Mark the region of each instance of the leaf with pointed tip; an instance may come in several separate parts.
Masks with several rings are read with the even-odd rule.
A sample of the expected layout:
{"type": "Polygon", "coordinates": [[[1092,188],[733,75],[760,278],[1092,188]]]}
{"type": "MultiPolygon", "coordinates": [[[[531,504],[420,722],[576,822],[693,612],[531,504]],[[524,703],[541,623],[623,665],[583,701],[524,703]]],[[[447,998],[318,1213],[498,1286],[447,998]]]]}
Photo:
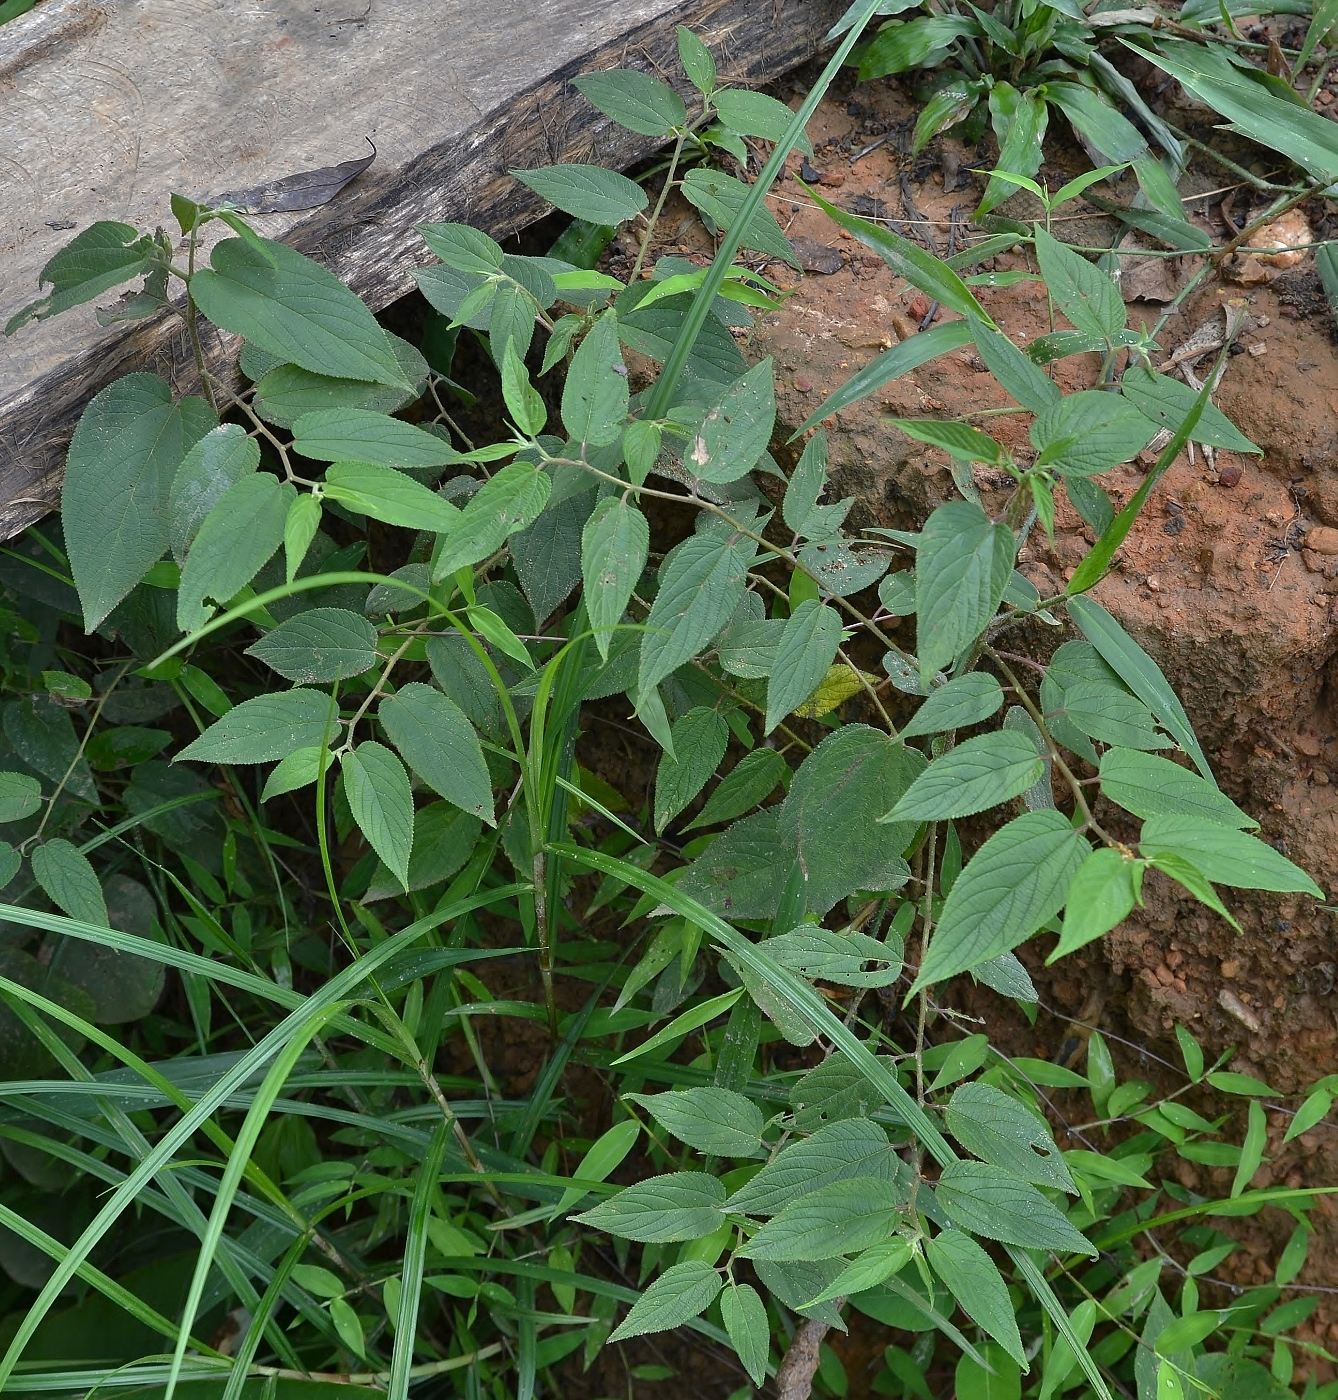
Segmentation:
{"type": "Polygon", "coordinates": [[[607,660],[614,629],[621,620],[648,558],[649,526],[643,514],[624,496],[612,496],[599,501],[582,530],[581,563],[586,609],[600,654],[607,660]]]}
{"type": "Polygon", "coordinates": [[[178,755],[173,762],[192,761],[232,764],[265,762],[282,759],[298,748],[316,748],[332,739],[338,729],[336,708],[331,696],[312,689],[296,688],[289,691],[260,695],[234,706],[178,755]]]}
{"type": "Polygon", "coordinates": [[[955,1225],[973,1234],[1015,1246],[1078,1253],[1094,1258],[1099,1252],[1035,1187],[1002,1169],[983,1163],[956,1161],[944,1167],[934,1190],[936,1202],[955,1225]]]}
{"type": "Polygon", "coordinates": [[[238,424],[226,424],[208,432],[189,449],[173,477],[168,499],[168,523],[171,551],[178,563],[183,561],[202,523],[225,493],[244,478],[256,472],[262,459],[259,444],[238,424]]]}
{"type": "Polygon", "coordinates": [[[63,913],[74,919],[105,927],[108,921],[104,895],[96,873],[85,855],[66,839],[54,838],[44,842],[33,849],[30,860],[33,876],[43,891],[63,913]]]}
{"type": "Polygon", "coordinates": [[[770,733],[783,718],[797,709],[811,696],[828,672],[835,658],[843,636],[843,626],[840,614],[831,607],[814,599],[807,599],[800,604],[786,621],[778,642],[768,681],[764,731],[770,733]]]}
{"type": "Polygon", "coordinates": [[[410,781],[402,763],[390,749],[374,741],[366,741],[342,758],[341,775],[352,816],[370,845],[407,892],[409,859],[413,843],[414,809],[410,781]]]}
{"type": "Polygon", "coordinates": [[[170,542],[168,505],[172,481],[189,449],[218,423],[208,405],[196,397],[174,402],[169,385],[156,375],[139,373],[123,376],[101,391],[84,410],[69,447],[61,501],[61,518],[66,547],[87,630],[95,629],[163,554],[170,542]]]}
{"type": "Polygon", "coordinates": [[[247,654],[256,657],[287,680],[304,684],[333,682],[361,675],[376,663],[377,632],[367,619],[346,609],[323,606],[299,613],[287,619],[247,649],[247,654]]]}
{"type": "Polygon", "coordinates": [[[621,1324],[608,1337],[612,1343],[651,1333],[670,1330],[681,1326],[704,1311],[713,1302],[723,1286],[723,1280],[716,1269],[704,1261],[690,1259],[671,1266],[660,1275],[637,1301],[621,1324]]]}
{"type": "Polygon", "coordinates": [[[492,786],[478,737],[464,713],[447,696],[427,685],[415,682],[402,687],[396,694],[382,701],[378,711],[379,722],[412,771],[446,800],[494,825],[492,786]]]}

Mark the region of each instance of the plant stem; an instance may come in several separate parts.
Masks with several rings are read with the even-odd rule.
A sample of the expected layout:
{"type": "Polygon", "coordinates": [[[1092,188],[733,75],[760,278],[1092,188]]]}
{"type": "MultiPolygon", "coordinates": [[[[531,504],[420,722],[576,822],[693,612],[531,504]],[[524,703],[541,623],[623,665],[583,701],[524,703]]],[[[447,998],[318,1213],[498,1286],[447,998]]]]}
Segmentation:
{"type": "Polygon", "coordinates": [[[677,167],[688,131],[684,128],[679,131],[656,203],[649,217],[628,282],[629,287],[637,282],[656,227],[670,192],[674,186],[677,167]]]}

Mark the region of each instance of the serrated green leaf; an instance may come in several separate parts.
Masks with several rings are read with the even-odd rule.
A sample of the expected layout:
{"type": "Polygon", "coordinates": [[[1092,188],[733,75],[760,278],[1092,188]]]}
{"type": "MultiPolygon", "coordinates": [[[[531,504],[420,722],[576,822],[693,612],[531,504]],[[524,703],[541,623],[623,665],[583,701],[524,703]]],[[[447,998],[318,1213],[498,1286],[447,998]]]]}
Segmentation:
{"type": "Polygon", "coordinates": [[[269,474],[256,472],[243,477],[227,490],[202,522],[188,552],[182,571],[177,597],[177,624],[184,633],[193,632],[207,621],[215,609],[209,604],[224,605],[260,571],[282,544],[288,511],[296,495],[294,486],[269,474]]]}
{"type": "Polygon", "coordinates": [[[610,1334],[609,1341],[616,1342],[647,1334],[676,1328],[702,1313],[713,1302],[723,1286],[723,1280],[715,1268],[701,1260],[687,1260],[667,1268],[637,1301],[620,1326],[610,1334]]]}
{"type": "Polygon", "coordinates": [[[409,778],[402,763],[391,750],[374,741],[366,741],[342,758],[341,774],[352,817],[374,851],[407,891],[409,858],[413,843],[414,807],[409,778]]]}
{"type": "Polygon", "coordinates": [[[518,430],[526,436],[533,437],[543,430],[547,417],[547,409],[542,397],[531,384],[528,373],[512,342],[508,341],[505,348],[501,370],[501,382],[504,401],[518,430]]]}
{"type": "Polygon", "coordinates": [[[1079,681],[1067,687],[1064,693],[1064,718],[1080,732],[1103,743],[1145,750],[1170,747],[1170,740],[1157,731],[1153,714],[1144,703],[1121,686],[1107,683],[1079,681]]]}
{"type": "Polygon", "coordinates": [[[1102,936],[1118,925],[1132,910],[1136,901],[1135,862],[1117,850],[1103,846],[1088,854],[1074,876],[1068,893],[1059,942],[1046,961],[1052,962],[1102,936]]]}
{"type": "Polygon", "coordinates": [[[978,967],[1025,941],[1062,907],[1071,881],[1090,848],[1060,812],[1035,810],[1012,820],[983,843],[952,886],[911,993],[957,974],[978,967]]]}
{"type": "Polygon", "coordinates": [[[71,918],[102,927],[108,924],[107,906],[99,879],[87,857],[70,842],[61,837],[44,841],[33,849],[29,859],[33,876],[43,891],[60,910],[71,918]]]}
{"type": "Polygon", "coordinates": [[[173,476],[168,498],[167,511],[170,548],[177,563],[182,562],[203,522],[225,493],[259,468],[261,457],[259,444],[238,424],[227,424],[207,432],[189,449],[173,476]]]}
{"type": "Polygon", "coordinates": [[[460,708],[444,694],[427,685],[415,682],[405,686],[379,704],[378,718],[388,737],[410,768],[441,797],[494,825],[492,786],[477,734],[460,708]]]}
{"type": "Polygon", "coordinates": [[[649,526],[644,516],[625,495],[606,498],[598,503],[583,528],[581,540],[581,565],[586,609],[600,654],[607,661],[614,629],[622,619],[633,591],[646,565],[649,543],[649,526]]]}
{"type": "Polygon", "coordinates": [[[83,412],[69,447],[61,499],[61,519],[66,548],[88,631],[95,629],[162,555],[170,543],[168,505],[171,483],[188,450],[218,423],[207,404],[195,397],[174,403],[169,385],[155,374],[132,374],[120,378],[96,395],[83,412]]]}
{"type": "Polygon", "coordinates": [[[396,469],[378,464],[355,462],[336,462],[327,469],[324,484],[324,494],[352,511],[392,525],[444,534],[454,530],[462,519],[462,512],[434,491],[396,469]]]}
{"type": "Polygon", "coordinates": [[[599,447],[616,442],[623,433],[629,406],[629,384],[619,345],[617,316],[612,310],[601,315],[578,346],[570,364],[562,395],[561,410],[563,424],[573,441],[599,447]]]}
{"type": "Polygon", "coordinates": [[[1029,789],[1044,773],[1044,765],[1030,737],[1016,732],[1002,730],[968,739],[936,759],[916,779],[883,820],[921,822],[967,816],[1005,802],[1029,789]]]}
{"type": "Polygon", "coordinates": [[[1157,428],[1128,401],[1117,394],[1088,390],[1069,394],[1040,413],[1030,428],[1030,440],[1039,453],[1035,464],[1047,466],[1062,474],[1094,476],[1131,459],[1150,442],[1157,428]]]}
{"type": "Polygon", "coordinates": [[[924,766],[924,757],[869,726],[847,725],[827,737],[801,764],[779,813],[778,837],[793,851],[803,876],[805,908],[821,915],[858,889],[885,890],[900,888],[909,873],[902,855],[915,833],[915,823],[878,824],[888,801],[900,797],[924,766]]]}
{"type": "Polygon", "coordinates": [[[716,772],[728,745],[729,729],[724,717],[716,710],[708,707],[694,707],[674,722],[671,729],[673,752],[661,754],[655,781],[654,812],[655,829],[658,834],[693,800],[716,772]]]}
{"type": "Polygon", "coordinates": [[[1324,893],[1308,874],[1263,841],[1235,828],[1191,816],[1158,816],[1145,821],[1139,839],[1140,850],[1146,857],[1176,856],[1191,863],[1208,880],[1238,888],[1304,893],[1323,899],[1324,893]]]}
{"type": "Polygon", "coordinates": [[[285,583],[292,583],[306,557],[319,529],[322,516],[322,508],[319,500],[313,494],[301,493],[292,501],[284,525],[285,583]]]}
{"type": "Polygon", "coordinates": [[[740,1093],[718,1087],[699,1087],[681,1091],[670,1091],[653,1095],[631,1094],[626,1096],[641,1106],[669,1133],[699,1152],[730,1157],[751,1157],[759,1154],[764,1121],[761,1110],[740,1093]]]}
{"type": "MultiPolygon", "coordinates": [[[[94,299],[111,288],[148,272],[153,265],[156,244],[151,236],[142,234],[131,225],[113,221],[97,221],[79,233],[47,261],[39,275],[38,286],[50,286],[52,290],[13,316],[5,326],[4,334],[11,335],[30,321],[43,319],[94,299]]],[[[20,9],[10,14],[0,13],[0,22],[24,11],[20,9]]]]}
{"type": "Polygon", "coordinates": [[[900,731],[902,739],[954,730],[976,724],[996,713],[1003,703],[1003,690],[994,676],[981,672],[968,672],[931,691],[907,724],[900,731]]]}
{"type": "Polygon", "coordinates": [[[6,771],[0,773],[0,823],[20,821],[36,813],[41,805],[41,786],[36,779],[26,774],[6,771]]]}
{"type": "Polygon", "coordinates": [[[471,497],[464,509],[456,515],[454,524],[443,539],[433,561],[432,579],[436,583],[460,569],[483,560],[500,548],[510,536],[526,528],[538,518],[552,495],[552,477],[528,462],[514,462],[500,469],[471,497]]]}
{"type": "Polygon", "coordinates": [[[671,673],[704,650],[731,618],[746,588],[749,555],[743,538],[721,533],[694,534],[669,552],[659,572],[659,586],[641,640],[638,695],[643,696],[671,673]]]}
{"type": "Polygon", "coordinates": [[[1020,1367],[1027,1365],[1012,1302],[1002,1275],[986,1251],[961,1230],[951,1229],[924,1239],[925,1257],[933,1270],[946,1285],[964,1312],[997,1342],[1020,1367]]]}
{"type": "Polygon", "coordinates": [[[445,439],[387,414],[363,408],[334,408],[302,414],[293,425],[294,449],[302,455],[319,461],[368,463],[397,468],[433,468],[463,460],[445,439]]]}
{"type": "Polygon", "coordinates": [[[261,801],[311,785],[318,781],[323,753],[327,772],[333,772],[338,766],[337,756],[319,747],[301,747],[284,756],[269,773],[261,793],[261,801]]]}
{"type": "MultiPolygon", "coordinates": [[[[1197,399],[1197,393],[1188,385],[1141,365],[1133,365],[1126,370],[1121,379],[1121,393],[1143,416],[1167,431],[1174,432],[1189,414],[1197,399]]],[[[1191,441],[1247,454],[1259,454],[1261,449],[1236,428],[1216,406],[1208,402],[1203,405],[1200,417],[1189,435],[1191,441]]]]}
{"type": "Polygon", "coordinates": [[[715,1177],[699,1172],[676,1172],[652,1177],[625,1188],[574,1219],[582,1224],[618,1237],[645,1243],[658,1243],[697,1239],[717,1228],[724,1220],[725,1187],[715,1177]]]}
{"type": "MultiPolygon", "coordinates": [[[[764,93],[739,89],[722,89],[712,94],[712,102],[723,124],[736,134],[755,137],[774,143],[783,140],[794,115],[790,108],[777,99],[764,93]]],[[[802,134],[796,142],[794,148],[810,156],[815,152],[808,135],[802,134]]]]}
{"type": "Polygon", "coordinates": [[[811,696],[828,672],[835,658],[843,636],[842,617],[831,606],[809,598],[801,603],[786,621],[777,643],[774,660],[768,681],[764,731],[770,733],[783,718],[797,709],[811,696]]]}
{"type": "Polygon", "coordinates": [[[679,24],[676,28],[677,49],[684,71],[695,87],[704,95],[708,94],[714,89],[716,80],[716,64],[710,50],[697,35],[685,26],[679,24]]]}
{"type": "Polygon", "coordinates": [[[898,1160],[882,1127],[868,1119],[855,1117],[828,1124],[808,1137],[787,1146],[768,1164],[728,1199],[729,1213],[756,1216],[773,1216],[798,1197],[838,1181],[854,1178],[874,1180],[888,1190],[898,1174],[898,1160]]]}
{"type": "Polygon", "coordinates": [[[572,85],[600,111],[623,127],[641,135],[656,137],[666,136],[687,121],[686,107],[677,93],[664,82],[634,69],[614,69],[580,75],[572,80],[572,85]]]}
{"type": "Polygon", "coordinates": [[[615,226],[633,218],[647,208],[649,202],[645,191],[633,181],[618,173],[599,166],[583,164],[558,164],[534,170],[511,170],[511,174],[554,207],[572,216],[595,224],[615,226]]]}
{"type": "Polygon", "coordinates": [[[297,688],[288,691],[257,696],[233,707],[174,758],[173,762],[192,761],[231,764],[264,762],[281,759],[298,748],[318,747],[338,733],[337,713],[331,697],[317,690],[297,688]]]}
{"type": "Polygon", "coordinates": [[[765,1306],[756,1290],[749,1284],[729,1283],[721,1299],[721,1314],[730,1342],[753,1383],[760,1387],[766,1379],[770,1334],[770,1328],[765,1306]]]}
{"type": "Polygon", "coordinates": [[[336,409],[357,409],[388,413],[399,411],[422,393],[429,372],[427,362],[417,348],[395,335],[386,333],[392,352],[413,387],[409,389],[318,374],[293,364],[276,364],[262,372],[255,382],[254,409],[261,418],[280,427],[291,428],[305,413],[336,409]]]}
{"type": "Polygon", "coordinates": [[[912,439],[938,448],[956,460],[968,463],[998,463],[1002,458],[1002,450],[997,442],[987,434],[957,421],[940,419],[913,419],[892,417],[888,421],[912,439]]]}
{"type": "Polygon", "coordinates": [[[1076,1194],[1076,1187],[1045,1123],[1018,1101],[992,1085],[981,1082],[960,1085],[953,1094],[945,1113],[946,1128],[969,1153],[990,1164],[1007,1170],[1034,1185],[1050,1187],[1076,1194]]]}
{"type": "Polygon", "coordinates": [[[710,796],[702,811],[688,824],[686,831],[726,822],[743,815],[768,797],[788,772],[788,766],[783,756],[772,748],[759,748],[746,755],[722,779],[710,796]]]}
{"type": "Polygon", "coordinates": [[[286,244],[265,239],[261,251],[239,238],[222,240],[212,251],[209,268],[198,270],[190,281],[190,296],[201,312],[217,325],[241,336],[281,360],[319,374],[373,382],[404,390],[413,389],[381,326],[363,302],[331,273],[286,244]]]}
{"type": "Polygon", "coordinates": [[[746,1257],[786,1261],[816,1261],[861,1251],[887,1240],[900,1214],[901,1194],[879,1178],[854,1178],[838,1181],[805,1193],[772,1218],[738,1251],[746,1257]]]}
{"type": "Polygon", "coordinates": [[[962,1161],[949,1164],[943,1168],[934,1192],[938,1205],[955,1225],[971,1234],[1017,1246],[1078,1253],[1094,1258],[1098,1252],[1069,1222],[1066,1217],[1033,1186],[1004,1170],[988,1164],[962,1161]]]}
{"type": "Polygon", "coordinates": [[[774,430],[776,412],[773,363],[769,357],[749,369],[726,390],[722,398],[709,410],[684,456],[684,466],[701,480],[721,484],[737,481],[755,467],[766,450],[774,430]]]}
{"type": "Polygon", "coordinates": [[[826,929],[814,924],[804,924],[788,933],[774,936],[766,941],[767,952],[777,963],[807,979],[849,986],[873,988],[890,985],[900,977],[903,959],[900,942],[885,943],[855,930],[839,931],[826,929]],[[882,964],[875,971],[864,970],[867,962],[882,964]]]}
{"type": "Polygon", "coordinates": [[[1258,823],[1235,804],[1212,783],[1166,758],[1136,750],[1114,747],[1102,754],[1099,773],[1103,795],[1135,815],[1146,819],[1158,816],[1196,816],[1231,827],[1257,827],[1258,823]]]}
{"type": "Polygon", "coordinates": [[[294,682],[308,684],[348,679],[363,674],[376,663],[376,630],[367,619],[346,609],[328,607],[312,609],[289,618],[247,649],[247,654],[258,658],[284,678],[294,682]]]}
{"type": "MultiPolygon", "coordinates": [[[[722,171],[703,167],[694,167],[683,178],[682,195],[721,230],[730,230],[738,218],[749,192],[748,185],[722,171]]],[[[770,254],[793,267],[799,267],[794,254],[774,215],[766,207],[760,207],[751,217],[741,237],[742,246],[770,254]]]]}
{"type": "Polygon", "coordinates": [[[1042,227],[1037,226],[1034,233],[1035,248],[1042,277],[1057,306],[1079,332],[1108,342],[1125,328],[1127,322],[1125,305],[1118,288],[1107,274],[1055,238],[1042,227]]]}
{"type": "Polygon", "coordinates": [[[920,538],[916,567],[916,605],[919,633],[919,657],[921,677],[927,684],[935,673],[955,660],[987,626],[999,607],[1012,572],[1014,549],[1013,533],[1004,526],[994,524],[979,505],[966,501],[953,501],[937,508],[926,522],[920,538]]]}

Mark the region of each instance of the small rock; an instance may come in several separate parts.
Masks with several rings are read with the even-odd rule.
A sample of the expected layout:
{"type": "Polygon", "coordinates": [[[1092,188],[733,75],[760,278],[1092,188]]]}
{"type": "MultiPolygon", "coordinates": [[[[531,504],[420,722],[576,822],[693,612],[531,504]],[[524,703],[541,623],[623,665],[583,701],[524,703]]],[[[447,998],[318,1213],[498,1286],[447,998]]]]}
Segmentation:
{"type": "Polygon", "coordinates": [[[1226,980],[1234,980],[1239,976],[1241,967],[1239,960],[1235,959],[1227,959],[1220,964],[1219,971],[1221,976],[1226,980]]]}
{"type": "Polygon", "coordinates": [[[917,322],[921,321],[928,315],[930,308],[930,302],[924,295],[916,293],[907,304],[907,310],[910,317],[917,322]]]}
{"type": "Polygon", "coordinates": [[[1325,556],[1338,556],[1338,529],[1330,526],[1314,526],[1305,535],[1304,545],[1306,549],[1325,556]]]}
{"type": "Polygon", "coordinates": [[[801,375],[794,378],[794,386],[797,391],[803,393],[811,392],[813,388],[813,381],[806,376],[801,375]]]}
{"type": "Polygon", "coordinates": [[[1322,748],[1322,741],[1318,735],[1311,733],[1301,733],[1294,736],[1292,740],[1293,747],[1300,753],[1311,758],[1318,757],[1322,748]]]}
{"type": "Polygon", "coordinates": [[[829,275],[839,272],[844,264],[840,249],[810,238],[800,236],[791,239],[791,246],[801,267],[806,271],[829,275]]]}
{"type": "Polygon", "coordinates": [[[1146,585],[1151,592],[1158,592],[1162,586],[1159,577],[1155,575],[1148,575],[1145,580],[1146,585]]]}
{"type": "Polygon", "coordinates": [[[811,164],[807,157],[803,157],[800,168],[800,176],[807,184],[813,184],[822,181],[824,177],[823,173],[811,164]]]}
{"type": "Polygon", "coordinates": [[[830,171],[824,173],[821,178],[821,183],[826,186],[831,187],[840,187],[844,185],[846,178],[845,172],[834,172],[830,171]]]}
{"type": "Polygon", "coordinates": [[[1239,463],[1233,462],[1227,462],[1218,469],[1218,485],[1227,488],[1233,488],[1238,485],[1243,474],[1243,469],[1239,463]]]}

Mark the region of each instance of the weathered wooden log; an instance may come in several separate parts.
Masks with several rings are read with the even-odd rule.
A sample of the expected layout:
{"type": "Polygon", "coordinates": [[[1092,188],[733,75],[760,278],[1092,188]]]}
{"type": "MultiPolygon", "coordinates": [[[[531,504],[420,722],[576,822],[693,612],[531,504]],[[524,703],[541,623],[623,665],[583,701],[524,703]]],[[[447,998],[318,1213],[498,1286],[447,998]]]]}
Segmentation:
{"type": "MultiPolygon", "coordinates": [[[[579,159],[621,168],[645,156],[655,143],[611,125],[570,86],[572,76],[599,67],[639,66],[682,85],[674,27],[685,23],[713,48],[724,80],[759,84],[809,58],[843,7],[839,0],[317,0],[271,0],[245,5],[203,0],[51,0],[0,31],[0,322],[38,295],[38,271],[73,234],[98,218],[172,228],[167,201],[172,191],[203,199],[356,157],[374,140],[377,160],[331,202],[312,212],[262,216],[256,226],[321,261],[378,309],[411,289],[413,269],[430,258],[413,228],[423,221],[465,220],[501,238],[543,214],[543,203],[507,174],[508,169],[579,159]]],[[[178,316],[103,328],[89,305],[25,328],[0,344],[0,539],[9,537],[57,505],[67,441],[86,402],[112,379],[133,369],[156,369],[188,393],[197,379],[178,316]]],[[[230,374],[237,343],[211,332],[204,349],[212,372],[230,374]]]]}

